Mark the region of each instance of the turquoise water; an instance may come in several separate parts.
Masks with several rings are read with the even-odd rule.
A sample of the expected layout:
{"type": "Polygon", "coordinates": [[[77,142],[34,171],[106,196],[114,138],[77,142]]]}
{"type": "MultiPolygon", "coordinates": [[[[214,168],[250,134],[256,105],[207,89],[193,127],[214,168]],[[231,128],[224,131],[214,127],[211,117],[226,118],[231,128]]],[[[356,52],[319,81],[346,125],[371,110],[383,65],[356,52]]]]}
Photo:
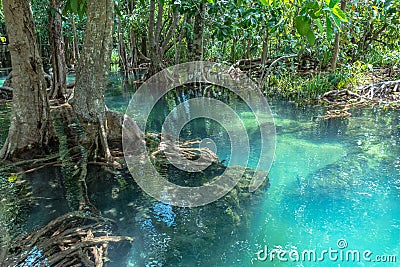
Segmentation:
{"type": "MultiPolygon", "coordinates": [[[[255,213],[251,215],[250,223],[244,235],[224,237],[218,245],[220,250],[210,251],[203,260],[192,262],[193,266],[371,266],[398,266],[400,259],[400,158],[399,153],[400,131],[400,112],[379,108],[354,111],[352,117],[346,120],[321,121],[317,118],[324,113],[320,108],[306,107],[302,108],[288,102],[272,102],[271,106],[277,129],[277,142],[276,157],[269,174],[270,186],[255,213]],[[265,253],[257,254],[261,249],[265,251],[267,246],[269,252],[275,248],[275,258],[265,257],[265,253]],[[287,251],[280,261],[276,251],[287,251]],[[309,259],[310,249],[316,252],[315,258],[312,253],[309,259]],[[296,250],[300,258],[296,258],[296,250]]],[[[182,130],[182,138],[211,138],[216,142],[219,158],[229,161],[230,148],[227,144],[227,137],[220,125],[207,121],[192,121],[182,130]]],[[[249,139],[253,147],[249,166],[256,161],[259,141],[259,135],[249,139]]],[[[168,111],[164,104],[164,109],[156,109],[152,118],[159,130],[162,118],[168,111]]],[[[186,99],[182,96],[176,98],[175,106],[186,99]]],[[[166,266],[181,265],[174,262],[162,262],[166,266]]],[[[241,113],[248,111],[243,107],[241,113]]],[[[241,106],[235,111],[240,112],[241,106]]]]}
{"type": "Polygon", "coordinates": [[[290,124],[297,124],[289,121],[287,117],[279,113],[279,109],[276,105],[276,123],[278,127],[282,126],[282,131],[278,135],[276,158],[270,172],[271,186],[267,192],[259,214],[254,217],[248,241],[250,248],[241,259],[243,266],[302,266],[297,262],[291,262],[289,255],[285,255],[289,262],[271,261],[269,257],[265,262],[256,261],[253,253],[268,246],[271,251],[276,245],[287,251],[295,250],[299,252],[316,249],[317,259],[322,251],[331,248],[345,253],[343,259],[329,260],[326,254],[323,261],[311,262],[307,260],[303,262],[303,266],[360,266],[398,266],[398,256],[400,252],[400,202],[399,151],[397,146],[399,141],[399,130],[398,125],[399,113],[395,112],[385,114],[375,111],[365,111],[337,125],[330,125],[326,123],[312,123],[304,113],[292,110],[292,115],[297,113],[296,121],[301,126],[292,132],[290,124]],[[375,256],[388,256],[397,255],[397,263],[377,263],[375,256]],[[349,250],[358,250],[361,255],[361,262],[353,262],[353,257],[345,258],[349,250]],[[371,251],[370,262],[363,260],[362,253],[367,250],[371,251]],[[339,239],[348,244],[343,250],[338,248],[339,239]]]}
{"type": "MultiPolygon", "coordinates": [[[[244,234],[221,236],[211,242],[209,252],[192,257],[192,263],[175,257],[155,262],[147,259],[149,240],[143,239],[142,246],[134,246],[129,265],[141,266],[244,266],[398,266],[400,259],[400,158],[399,150],[400,134],[400,111],[385,111],[381,108],[354,111],[352,117],[346,120],[319,121],[317,117],[323,115],[323,109],[310,107],[298,107],[293,103],[276,101],[271,103],[277,129],[277,145],[275,159],[269,174],[270,185],[261,202],[255,204],[257,211],[252,213],[249,225],[243,230],[244,234]],[[273,261],[270,256],[266,258],[264,252],[257,254],[261,249],[265,251],[267,246],[269,253],[275,248],[273,261]],[[279,250],[283,255],[281,261],[278,257],[279,250]],[[296,259],[296,252],[300,255],[296,259]]],[[[228,162],[230,150],[228,137],[221,126],[211,120],[197,119],[187,124],[181,134],[181,138],[212,138],[216,143],[218,156],[228,162]]],[[[172,100],[168,98],[155,107],[148,123],[155,132],[160,131],[163,119],[174,107],[191,97],[183,93],[172,100]]],[[[168,207],[167,217],[170,223],[166,229],[160,231],[148,220],[147,231],[158,237],[174,238],[171,234],[179,217],[191,217],[178,209],[168,207]]],[[[260,136],[249,134],[252,151],[249,166],[254,168],[259,152],[260,136]]],[[[107,98],[111,106],[127,102],[131,93],[114,102],[116,95],[107,98]]],[[[243,105],[239,105],[234,101],[235,112],[243,115],[249,110],[243,105]]],[[[192,248],[178,247],[175,250],[186,251],[188,255],[193,254],[192,248]]],[[[151,245],[168,247],[169,242],[156,243],[151,245]]],[[[163,249],[169,254],[174,248],[163,249]]]]}
{"type": "MultiPolygon", "coordinates": [[[[114,219],[118,226],[118,233],[135,237],[132,248],[116,256],[110,256],[110,266],[400,266],[400,112],[378,108],[352,111],[353,116],[345,120],[319,121],[318,116],[324,115],[324,110],[317,107],[301,107],[289,102],[271,101],[270,106],[275,120],[277,135],[275,159],[269,173],[269,187],[260,192],[261,198],[248,203],[243,195],[237,207],[222,207],[217,203],[198,208],[177,208],[151,199],[135,185],[131,176],[120,173],[112,175],[92,170],[89,174],[88,185],[92,202],[102,211],[103,215],[114,219]],[[233,209],[238,210],[243,223],[228,219],[233,209]],[[357,254],[361,255],[360,261],[352,261],[357,254]],[[376,262],[377,256],[389,263],[376,262]],[[270,257],[265,257],[267,249],[270,257]],[[314,262],[313,249],[316,254],[314,262]],[[299,256],[296,262],[296,251],[299,256]],[[272,261],[270,255],[275,255],[272,261]]],[[[218,156],[227,165],[230,159],[230,149],[228,137],[222,126],[212,120],[196,119],[187,124],[180,133],[182,138],[211,138],[215,143],[218,156]]],[[[249,166],[254,168],[260,153],[260,137],[248,108],[232,96],[226,97],[217,95],[215,97],[228,104],[239,114],[247,128],[251,146],[249,166]]],[[[110,78],[110,89],[106,93],[106,101],[109,108],[124,111],[135,89],[135,85],[117,76],[110,78]]],[[[152,113],[148,122],[150,131],[159,132],[164,118],[175,107],[192,96],[181,92],[161,100],[152,113]]],[[[9,104],[5,103],[0,116],[4,124],[8,123],[9,104]]],[[[35,218],[44,218],[43,214],[32,214],[28,223],[36,226],[35,218]]],[[[51,208],[62,210],[61,206],[51,208]]]]}

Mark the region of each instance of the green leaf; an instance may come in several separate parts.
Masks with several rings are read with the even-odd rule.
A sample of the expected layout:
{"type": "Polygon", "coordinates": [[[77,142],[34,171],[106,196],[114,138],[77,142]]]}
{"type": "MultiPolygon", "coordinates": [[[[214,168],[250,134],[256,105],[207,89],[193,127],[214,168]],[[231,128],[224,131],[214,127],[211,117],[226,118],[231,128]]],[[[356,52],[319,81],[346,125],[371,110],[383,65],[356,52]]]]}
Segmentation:
{"type": "Polygon", "coordinates": [[[86,11],[87,8],[85,2],[82,2],[80,5],[80,9],[82,12],[86,11]]]}
{"type": "Polygon", "coordinates": [[[306,37],[310,45],[314,45],[315,43],[316,38],[314,33],[310,28],[309,30],[306,34],[306,37]]]}
{"type": "Polygon", "coordinates": [[[272,24],[273,26],[271,27],[269,23],[269,21],[267,25],[270,29],[269,32],[272,33],[274,33],[282,23],[282,21],[283,23],[285,19],[282,17],[278,23],[274,25],[272,24]]]}
{"type": "Polygon", "coordinates": [[[8,180],[7,178],[8,182],[12,183],[16,181],[18,178],[18,176],[14,174],[11,174],[8,178],[8,180]]]}
{"type": "Polygon", "coordinates": [[[339,0],[325,0],[325,1],[328,5],[331,9],[332,8],[336,5],[338,4],[339,0]]]}
{"type": "Polygon", "coordinates": [[[120,9],[118,5],[114,5],[115,14],[121,18],[122,18],[122,14],[120,9]]]}
{"type": "Polygon", "coordinates": [[[243,4],[243,0],[236,0],[236,4],[237,6],[241,6],[243,4]]]}
{"type": "Polygon", "coordinates": [[[78,0],[70,0],[70,3],[72,12],[78,12],[78,9],[79,5],[78,0]]]}
{"type": "Polygon", "coordinates": [[[333,28],[332,23],[330,19],[327,14],[326,19],[326,30],[327,38],[330,42],[333,38],[333,28]]]}
{"type": "Polygon", "coordinates": [[[311,24],[311,20],[308,17],[304,16],[298,16],[294,18],[294,25],[300,35],[305,36],[310,29],[311,24]]]}
{"type": "Polygon", "coordinates": [[[207,0],[209,3],[214,4],[214,0],[207,0]]]}
{"type": "Polygon", "coordinates": [[[314,20],[316,25],[317,25],[318,29],[321,33],[324,31],[323,28],[322,23],[320,19],[316,19],[314,20]]]}
{"type": "Polygon", "coordinates": [[[260,0],[261,3],[266,6],[270,6],[274,1],[275,0],[260,0]]]}
{"type": "Polygon", "coordinates": [[[304,14],[308,14],[309,16],[313,18],[317,18],[319,17],[321,13],[321,9],[318,3],[319,2],[313,1],[311,2],[309,2],[304,5],[301,12],[300,13],[304,15],[304,14]]]}
{"type": "Polygon", "coordinates": [[[312,29],[311,28],[311,19],[306,16],[296,16],[294,20],[294,25],[300,35],[306,37],[308,41],[310,44],[311,45],[315,44],[316,37],[312,29]]]}
{"type": "Polygon", "coordinates": [[[339,29],[340,29],[340,25],[341,21],[340,18],[339,18],[335,15],[332,13],[331,14],[331,18],[333,19],[333,23],[336,28],[339,29]]]}
{"type": "Polygon", "coordinates": [[[69,12],[70,6],[70,1],[68,0],[65,2],[65,4],[62,11],[62,15],[64,15],[64,16],[69,12]]]}
{"type": "Polygon", "coordinates": [[[340,8],[338,5],[335,5],[332,9],[333,14],[338,17],[341,21],[348,22],[348,20],[345,14],[340,8]]]}

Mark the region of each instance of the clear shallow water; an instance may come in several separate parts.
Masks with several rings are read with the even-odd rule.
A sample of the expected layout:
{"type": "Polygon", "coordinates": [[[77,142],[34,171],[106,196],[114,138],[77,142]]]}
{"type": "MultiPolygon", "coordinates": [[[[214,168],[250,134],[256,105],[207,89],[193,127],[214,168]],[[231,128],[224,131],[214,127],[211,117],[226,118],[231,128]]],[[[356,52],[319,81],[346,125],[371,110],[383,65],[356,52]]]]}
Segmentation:
{"type": "MultiPolygon", "coordinates": [[[[400,125],[400,113],[396,111],[386,112],[380,109],[355,111],[352,118],[345,120],[319,121],[315,118],[323,114],[321,109],[309,107],[301,108],[287,102],[274,102],[270,105],[274,115],[277,131],[277,142],[276,157],[269,174],[270,186],[254,214],[245,234],[240,236],[220,236],[219,250],[210,252],[202,260],[194,259],[192,263],[180,263],[183,266],[324,266],[398,266],[400,259],[400,125]],[[256,254],[267,246],[270,251],[276,247],[287,252],[284,257],[288,262],[279,261],[277,254],[273,260],[269,257],[265,260],[265,253],[256,254]],[[310,250],[315,250],[317,258],[307,258],[310,250]],[[296,257],[295,250],[299,253],[299,261],[294,261],[296,257]],[[301,261],[303,251],[306,259],[301,261]],[[288,252],[295,253],[290,258],[288,252]],[[356,257],[360,254],[360,262],[356,257]]],[[[229,161],[230,146],[226,134],[218,123],[200,119],[190,123],[182,130],[181,138],[210,138],[215,141],[219,158],[229,161]]],[[[156,107],[150,120],[150,124],[156,132],[160,130],[163,118],[174,107],[190,96],[179,94],[172,103],[162,103],[156,107]]],[[[250,136],[252,151],[249,166],[255,167],[259,151],[260,136],[250,136]]],[[[234,102],[235,111],[242,115],[249,111],[243,106],[234,102]]],[[[107,98],[111,106],[115,103],[115,96],[107,98]]],[[[135,248],[145,257],[146,249],[135,248]]],[[[177,263],[163,262],[164,266],[173,266],[177,263]]],[[[135,262],[137,254],[132,256],[131,262],[135,262]]]]}
{"type": "MultiPolygon", "coordinates": [[[[317,141],[307,135],[308,130],[278,135],[276,160],[270,171],[271,186],[267,192],[260,213],[255,216],[249,241],[253,254],[266,245],[271,249],[278,245],[287,251],[294,250],[299,252],[316,249],[318,259],[323,250],[331,248],[339,251],[358,250],[362,254],[366,249],[374,253],[370,257],[373,261],[377,255],[397,255],[397,263],[386,263],[387,266],[397,266],[400,249],[400,203],[399,170],[396,166],[398,159],[398,148],[391,147],[393,143],[398,143],[398,130],[388,133],[380,123],[392,116],[398,120],[398,113],[378,115],[380,119],[375,118],[376,113],[367,111],[359,117],[354,117],[336,129],[337,135],[332,134],[332,126],[328,126],[321,131],[317,141]],[[345,240],[348,245],[344,250],[338,249],[338,240],[345,240]],[[373,119],[374,127],[370,128],[365,124],[368,118],[373,119]]],[[[327,254],[324,261],[311,262],[307,261],[303,262],[303,266],[314,266],[318,264],[322,266],[376,266],[380,263],[360,261],[356,262],[345,260],[329,260],[327,254]]],[[[284,263],[268,258],[265,262],[253,261],[256,266],[268,265],[273,266],[295,266],[300,263],[292,263],[289,256],[289,263],[284,263]]],[[[285,124],[286,119],[276,114],[276,125],[285,124]]],[[[255,257],[249,253],[242,266],[250,266],[250,260],[255,257]]]]}
{"type": "MultiPolygon", "coordinates": [[[[309,107],[301,108],[286,102],[274,102],[269,104],[274,115],[277,131],[277,143],[275,159],[269,174],[270,186],[250,221],[244,235],[229,236],[221,237],[218,250],[210,251],[203,260],[193,259],[192,263],[182,263],[177,265],[188,266],[338,266],[398,266],[400,259],[400,111],[385,111],[380,108],[354,111],[352,117],[346,120],[318,121],[317,117],[324,114],[321,109],[309,107]],[[265,258],[265,254],[256,254],[267,246],[270,253],[275,248],[299,253],[300,261],[293,261],[297,254],[292,254],[292,258],[286,255],[287,262],[280,261],[277,256],[271,262],[271,257],[265,258]],[[305,254],[305,260],[301,262],[302,252],[316,250],[316,262],[305,254]],[[320,254],[325,250],[331,249],[333,254],[320,254]],[[357,252],[360,256],[360,261],[357,260],[357,252]],[[338,252],[337,260],[334,251],[338,252]]],[[[219,158],[229,161],[230,148],[227,144],[227,137],[221,126],[211,121],[206,122],[196,121],[189,124],[183,129],[182,138],[212,138],[216,144],[219,158]]],[[[154,110],[152,122],[157,121],[154,131],[159,131],[163,119],[169,111],[165,104],[154,110]]],[[[249,166],[254,167],[259,151],[259,135],[250,138],[252,152],[249,166]]],[[[131,262],[141,253],[144,258],[147,249],[134,247],[131,262]]],[[[182,95],[175,99],[175,104],[170,106],[170,110],[186,98],[182,95]]],[[[235,111],[242,114],[249,111],[240,104],[235,111]]],[[[114,96],[107,98],[110,104],[120,103],[114,96]]],[[[130,94],[125,94],[122,99],[126,102],[130,94]]],[[[171,266],[175,264],[164,262],[164,266],[171,266]]]]}
{"type": "MultiPolygon", "coordinates": [[[[316,117],[323,114],[322,109],[309,107],[301,108],[287,102],[271,102],[271,106],[277,129],[277,143],[276,156],[269,175],[270,185],[258,203],[250,203],[256,212],[250,212],[250,207],[241,201],[241,208],[250,215],[248,224],[237,225],[238,231],[234,231],[234,221],[226,221],[228,209],[209,206],[196,209],[175,208],[145,197],[139,188],[127,190],[121,173],[111,177],[109,183],[100,183],[94,179],[89,185],[93,192],[91,197],[98,208],[107,216],[118,222],[120,234],[132,235],[136,238],[128,255],[121,255],[120,259],[112,258],[114,266],[340,266],[398,266],[400,259],[400,112],[394,111],[386,112],[379,109],[354,112],[352,117],[343,121],[317,121],[316,117]],[[273,261],[268,258],[264,261],[257,260],[257,252],[266,247],[270,250],[279,247],[284,250],[301,252],[315,249],[319,259],[322,251],[331,249],[340,251],[359,250],[361,255],[366,250],[373,252],[369,256],[373,261],[377,255],[397,255],[397,263],[355,262],[343,260],[330,261],[326,253],[323,261],[292,262],[287,254],[283,257],[289,262],[279,261],[276,253],[273,261]],[[347,243],[347,248],[338,249],[338,240],[342,241],[339,245],[347,243]]],[[[182,130],[181,138],[210,138],[215,141],[219,157],[229,162],[230,149],[226,134],[220,125],[212,121],[194,120],[182,130]]],[[[134,86],[122,82],[118,75],[110,79],[110,89],[106,93],[106,102],[111,109],[124,111],[134,91],[134,86]]],[[[245,106],[229,98],[221,99],[231,105],[247,124],[251,147],[250,167],[254,167],[259,153],[260,139],[245,106]]],[[[179,94],[162,102],[155,108],[149,121],[150,129],[155,132],[159,131],[164,117],[177,105],[190,96],[179,94]]],[[[97,173],[101,179],[105,174],[97,173]]],[[[266,254],[260,253],[262,259],[266,254]]]]}

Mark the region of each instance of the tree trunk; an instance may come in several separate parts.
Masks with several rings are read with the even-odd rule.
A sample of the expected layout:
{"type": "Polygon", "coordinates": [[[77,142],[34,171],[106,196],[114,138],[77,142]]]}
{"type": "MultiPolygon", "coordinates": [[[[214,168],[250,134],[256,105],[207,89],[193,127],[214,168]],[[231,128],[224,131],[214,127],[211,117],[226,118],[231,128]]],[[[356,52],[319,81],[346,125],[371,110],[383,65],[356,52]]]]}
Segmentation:
{"type": "Polygon", "coordinates": [[[144,29],[144,31],[142,35],[141,42],[141,46],[140,44],[141,50],[141,54],[145,56],[146,57],[148,56],[147,41],[148,41],[147,38],[146,29],[144,29]]]}
{"type": "Polygon", "coordinates": [[[13,109],[9,131],[7,139],[0,153],[2,158],[8,158],[23,157],[22,153],[28,149],[37,149],[36,153],[48,153],[49,146],[55,139],[54,129],[52,123],[46,89],[46,84],[41,56],[38,49],[36,33],[29,0],[3,0],[3,7],[9,42],[13,72],[13,109]]]}
{"type": "Polygon", "coordinates": [[[65,57],[66,65],[67,69],[71,67],[71,57],[72,57],[70,41],[69,38],[64,38],[65,46],[65,57]]]}
{"type": "Polygon", "coordinates": [[[149,76],[153,75],[162,69],[162,61],[160,48],[159,41],[162,25],[163,4],[158,0],[157,20],[155,24],[155,12],[156,0],[150,0],[150,6],[149,13],[150,11],[148,30],[149,53],[149,57],[151,61],[149,72],[149,76]]]}
{"type": "Polygon", "coordinates": [[[50,6],[54,12],[50,12],[49,19],[49,38],[51,54],[51,59],[53,71],[52,84],[52,88],[50,97],[54,99],[59,99],[66,100],[66,69],[65,50],[65,46],[63,38],[63,34],[61,13],[62,1],[58,0],[50,0],[50,6]]]}
{"type": "Polygon", "coordinates": [[[205,5],[203,2],[199,2],[199,7],[195,14],[194,20],[193,37],[193,47],[189,57],[190,57],[190,60],[194,61],[201,60],[203,55],[203,39],[204,21],[205,5]]]}
{"type": "Polygon", "coordinates": [[[119,65],[120,69],[124,71],[125,76],[127,77],[129,69],[128,64],[127,52],[126,51],[126,46],[123,38],[123,34],[121,30],[121,20],[119,16],[117,16],[117,23],[118,39],[118,43],[119,61],[119,65]]]}
{"type": "Polygon", "coordinates": [[[182,43],[183,38],[185,34],[185,25],[187,21],[187,14],[185,14],[184,17],[182,26],[180,32],[178,40],[175,41],[175,64],[179,64],[180,62],[181,51],[182,43]]]}
{"type": "Polygon", "coordinates": [[[74,16],[72,13],[71,18],[71,20],[73,33],[74,39],[73,37],[73,42],[74,60],[74,66],[76,66],[76,64],[79,60],[80,59],[79,42],[77,35],[77,32],[75,24],[74,16]]]}
{"type": "MultiPolygon", "coordinates": [[[[333,56],[332,54],[331,69],[333,71],[335,71],[337,66],[337,60],[339,51],[340,41],[340,33],[339,28],[337,34],[336,32],[334,47],[333,56]]],[[[341,3],[341,10],[344,11],[345,11],[346,5],[346,0],[342,0],[341,3]]]]}
{"type": "Polygon", "coordinates": [[[268,49],[269,35],[268,30],[264,38],[262,48],[261,63],[263,66],[264,69],[266,64],[267,63],[268,57],[268,49]]]}
{"type": "Polygon", "coordinates": [[[233,36],[232,43],[230,51],[230,58],[231,62],[235,62],[236,46],[236,38],[234,37],[233,36]]]}
{"type": "Polygon", "coordinates": [[[131,67],[136,68],[138,67],[138,50],[136,44],[137,46],[137,34],[134,30],[130,30],[129,35],[130,33],[130,48],[129,63],[131,67]]]}
{"type": "Polygon", "coordinates": [[[107,129],[106,108],[104,98],[104,93],[107,85],[112,45],[113,23],[114,16],[113,14],[114,4],[113,0],[88,0],[88,13],[86,29],[84,37],[84,43],[78,66],[76,77],[76,85],[73,100],[72,98],[71,103],[81,122],[85,132],[82,143],[91,145],[96,144],[95,157],[98,149],[102,149],[107,160],[111,160],[111,156],[107,142],[107,129]],[[99,147],[99,140],[102,147],[99,147]]]}
{"type": "MultiPolygon", "coordinates": [[[[192,34],[189,29],[185,29],[185,35],[187,51],[189,60],[191,60],[191,58],[193,54],[193,38],[192,34]]],[[[189,25],[193,25],[193,18],[191,17],[188,18],[188,23],[189,25]]]]}
{"type": "Polygon", "coordinates": [[[164,10],[164,4],[160,1],[150,0],[149,17],[148,31],[149,53],[149,58],[151,62],[150,68],[148,74],[150,77],[164,68],[164,64],[163,60],[165,55],[174,45],[181,36],[174,36],[178,27],[181,16],[180,17],[179,9],[175,9],[172,14],[172,12],[168,12],[168,10],[164,10]],[[163,14],[165,13],[169,14],[169,18],[163,23],[163,14]],[[168,21],[172,21],[170,25],[165,25],[168,21]],[[157,12],[156,11],[156,1],[157,3],[157,12]],[[154,14],[157,13],[157,18],[154,14]],[[164,28],[165,32],[162,32],[164,28]]]}
{"type": "MultiPolygon", "coordinates": [[[[130,52],[129,57],[129,61],[130,67],[137,68],[138,66],[138,52],[137,45],[138,37],[137,31],[132,28],[131,28],[129,32],[129,43],[130,41],[129,49],[130,52]]],[[[135,8],[136,5],[135,0],[131,0],[128,5],[129,12],[130,16],[133,16],[133,12],[135,8]]]]}

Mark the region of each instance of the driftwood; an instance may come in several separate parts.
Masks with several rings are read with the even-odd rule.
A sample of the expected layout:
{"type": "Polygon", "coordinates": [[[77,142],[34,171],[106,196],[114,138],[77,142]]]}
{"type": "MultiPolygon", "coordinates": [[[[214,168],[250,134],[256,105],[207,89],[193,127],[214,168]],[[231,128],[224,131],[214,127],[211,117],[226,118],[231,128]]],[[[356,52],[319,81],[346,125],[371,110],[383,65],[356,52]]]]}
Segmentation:
{"type": "Polygon", "coordinates": [[[0,265],[3,266],[52,266],[56,267],[60,266],[93,266],[100,267],[107,258],[109,243],[132,242],[133,238],[121,236],[111,236],[110,230],[113,224],[112,221],[97,215],[91,215],[80,212],[70,212],[52,221],[46,225],[30,233],[16,237],[5,249],[4,258],[0,265]]]}

